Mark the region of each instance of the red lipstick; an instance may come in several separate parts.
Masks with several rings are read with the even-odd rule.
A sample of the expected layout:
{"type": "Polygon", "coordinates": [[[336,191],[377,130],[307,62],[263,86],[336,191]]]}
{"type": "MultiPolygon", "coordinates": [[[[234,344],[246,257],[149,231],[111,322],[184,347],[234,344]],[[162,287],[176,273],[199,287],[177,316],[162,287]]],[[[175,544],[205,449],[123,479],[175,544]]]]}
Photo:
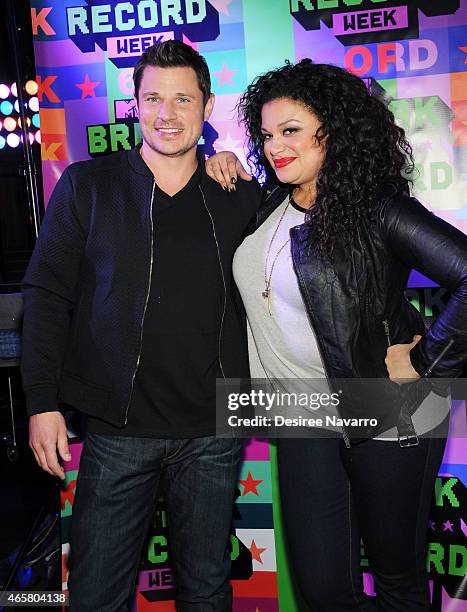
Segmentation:
{"type": "Polygon", "coordinates": [[[282,168],[288,165],[294,161],[298,157],[283,157],[281,158],[277,158],[273,160],[275,168],[282,168]]]}

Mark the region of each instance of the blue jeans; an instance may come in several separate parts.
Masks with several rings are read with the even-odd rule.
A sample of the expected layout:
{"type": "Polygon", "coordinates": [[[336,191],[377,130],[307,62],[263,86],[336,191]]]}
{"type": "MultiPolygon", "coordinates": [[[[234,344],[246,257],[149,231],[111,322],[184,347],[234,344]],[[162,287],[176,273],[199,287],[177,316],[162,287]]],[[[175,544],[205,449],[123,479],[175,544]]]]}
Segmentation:
{"type": "MultiPolygon", "coordinates": [[[[426,571],[426,538],[429,514],[434,484],[443,455],[446,438],[422,437],[418,446],[401,449],[398,442],[369,440],[346,449],[342,440],[329,438],[313,439],[278,439],[278,461],[281,501],[290,560],[299,589],[310,608],[322,612],[426,612],[430,609],[428,583],[426,571]],[[360,539],[362,539],[374,580],[376,599],[364,595],[360,564],[360,539]]],[[[446,421],[436,430],[447,435],[446,421]]]]}
{"type": "Polygon", "coordinates": [[[74,503],[70,539],[71,546],[69,583],[71,612],[124,612],[131,611],[142,546],[152,518],[159,486],[163,480],[167,505],[171,555],[177,588],[176,602],[177,610],[185,612],[230,611],[232,604],[232,594],[229,582],[230,560],[227,549],[242,446],[239,440],[210,437],[174,440],[112,436],[88,433],[84,444],[74,503]]]}

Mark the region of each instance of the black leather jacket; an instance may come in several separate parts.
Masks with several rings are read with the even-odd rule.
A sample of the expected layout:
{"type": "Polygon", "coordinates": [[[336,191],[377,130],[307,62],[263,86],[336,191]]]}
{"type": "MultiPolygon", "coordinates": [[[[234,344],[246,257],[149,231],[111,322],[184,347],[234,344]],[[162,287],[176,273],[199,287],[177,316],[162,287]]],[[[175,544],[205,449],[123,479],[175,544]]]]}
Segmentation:
{"type": "MultiPolygon", "coordinates": [[[[357,239],[351,245],[337,244],[332,264],[316,257],[309,224],[305,223],[290,230],[293,265],[307,314],[316,336],[326,373],[329,379],[379,378],[388,376],[385,360],[388,344],[411,343],[415,334],[421,334],[424,338],[411,350],[410,357],[414,369],[422,376],[450,378],[459,376],[467,356],[467,240],[464,234],[431,213],[414,198],[409,196],[406,184],[388,183],[381,193],[380,205],[371,219],[361,224],[357,239]],[[412,267],[452,292],[444,311],[426,331],[422,315],[406,299],[404,292],[412,267]]],[[[287,188],[267,186],[253,226],[249,226],[249,233],[254,232],[287,196],[287,188]]],[[[396,425],[397,420],[395,414],[380,428],[396,425]]]]}

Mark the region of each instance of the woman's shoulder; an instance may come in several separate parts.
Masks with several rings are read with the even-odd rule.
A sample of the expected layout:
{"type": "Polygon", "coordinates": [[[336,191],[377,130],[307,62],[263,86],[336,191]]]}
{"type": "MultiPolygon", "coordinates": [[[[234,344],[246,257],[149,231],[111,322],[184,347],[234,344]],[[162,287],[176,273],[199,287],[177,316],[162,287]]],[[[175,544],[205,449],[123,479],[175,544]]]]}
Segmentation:
{"type": "Polygon", "coordinates": [[[382,206],[395,199],[410,197],[410,193],[409,182],[402,177],[393,176],[395,177],[389,177],[379,184],[378,195],[379,204],[382,206]]]}
{"type": "Polygon", "coordinates": [[[399,214],[400,210],[411,206],[411,202],[416,202],[419,204],[417,200],[411,196],[409,185],[408,181],[400,177],[390,177],[380,184],[377,194],[375,211],[381,222],[386,223],[395,215],[399,214]]]}

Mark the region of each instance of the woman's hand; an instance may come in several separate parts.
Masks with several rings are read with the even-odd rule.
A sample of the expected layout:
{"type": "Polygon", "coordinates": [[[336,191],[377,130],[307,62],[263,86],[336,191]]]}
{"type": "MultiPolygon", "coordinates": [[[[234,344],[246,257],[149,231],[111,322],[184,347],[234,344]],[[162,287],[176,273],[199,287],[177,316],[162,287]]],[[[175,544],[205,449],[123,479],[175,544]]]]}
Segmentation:
{"type": "Polygon", "coordinates": [[[421,335],[414,335],[412,343],[404,344],[398,344],[391,346],[387,349],[387,353],[385,361],[389,376],[391,380],[399,384],[407,383],[420,378],[419,375],[413,367],[410,360],[410,350],[419,342],[422,337],[421,335]]]}
{"type": "Polygon", "coordinates": [[[235,190],[235,184],[238,177],[248,181],[252,180],[252,176],[245,170],[235,154],[229,151],[225,151],[215,154],[206,160],[206,172],[211,178],[220,183],[223,189],[235,190]]]}

